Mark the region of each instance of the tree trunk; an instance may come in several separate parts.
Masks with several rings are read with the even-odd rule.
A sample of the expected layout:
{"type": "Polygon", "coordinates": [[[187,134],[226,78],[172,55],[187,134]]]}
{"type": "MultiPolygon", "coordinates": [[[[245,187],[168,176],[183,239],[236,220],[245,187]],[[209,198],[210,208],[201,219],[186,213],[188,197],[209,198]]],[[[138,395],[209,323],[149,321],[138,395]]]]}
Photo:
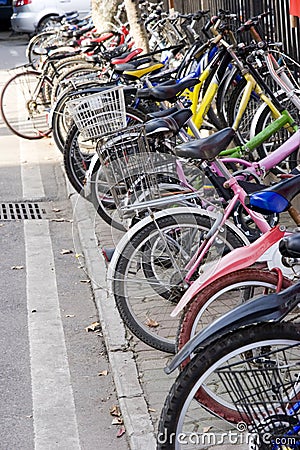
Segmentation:
{"type": "Polygon", "coordinates": [[[149,52],[149,42],[147,34],[144,26],[141,20],[140,14],[140,10],[138,6],[138,0],[125,0],[124,2],[128,20],[130,28],[130,33],[133,38],[135,42],[135,46],[138,48],[142,48],[145,52],[149,52]]]}
{"type": "Polygon", "coordinates": [[[114,22],[114,17],[116,13],[117,7],[120,1],[118,0],[92,0],[92,16],[93,22],[99,33],[112,29],[112,25],[110,24],[114,22]]]}

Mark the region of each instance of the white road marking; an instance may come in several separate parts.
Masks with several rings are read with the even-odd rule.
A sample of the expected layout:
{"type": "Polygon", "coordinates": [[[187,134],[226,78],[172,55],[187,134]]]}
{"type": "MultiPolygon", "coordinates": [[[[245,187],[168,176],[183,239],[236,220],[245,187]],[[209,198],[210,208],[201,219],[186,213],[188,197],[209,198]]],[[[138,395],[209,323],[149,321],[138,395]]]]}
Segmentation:
{"type": "Polygon", "coordinates": [[[24,227],[26,254],[28,323],[30,348],[34,426],[35,440],[35,450],[58,449],[76,450],[80,448],[73,393],[72,389],[64,334],[60,312],[53,253],[49,227],[49,222],[45,220],[24,220],[24,227]]]}
{"type": "Polygon", "coordinates": [[[27,140],[20,138],[19,141],[20,150],[21,172],[23,192],[23,198],[27,200],[33,200],[43,198],[45,197],[45,194],[41,175],[40,166],[40,160],[41,146],[38,141],[33,141],[27,140]]]}

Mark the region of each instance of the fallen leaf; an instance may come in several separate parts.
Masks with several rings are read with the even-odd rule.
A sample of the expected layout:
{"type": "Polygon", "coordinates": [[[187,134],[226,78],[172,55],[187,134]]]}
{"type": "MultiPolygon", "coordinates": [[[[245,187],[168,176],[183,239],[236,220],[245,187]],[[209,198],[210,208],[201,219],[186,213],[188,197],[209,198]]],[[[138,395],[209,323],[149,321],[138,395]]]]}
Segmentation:
{"type": "Polygon", "coordinates": [[[56,219],[52,219],[49,221],[56,222],[73,222],[73,220],[69,220],[64,218],[54,218],[56,219]]]}
{"type": "Polygon", "coordinates": [[[119,417],[121,416],[121,412],[119,406],[115,405],[113,405],[110,410],[110,414],[113,416],[119,417]]]}
{"type": "Polygon", "coordinates": [[[84,329],[88,332],[92,331],[94,331],[92,332],[97,331],[101,329],[101,326],[99,322],[93,322],[93,323],[84,329]]]}
{"type": "Polygon", "coordinates": [[[111,424],[114,425],[122,425],[123,423],[123,419],[120,417],[116,417],[112,420],[111,424]]]}
{"type": "Polygon", "coordinates": [[[149,408],[149,412],[156,412],[156,409],[152,408],[149,408]]]}
{"type": "Polygon", "coordinates": [[[52,211],[55,212],[60,212],[61,210],[57,208],[52,208],[52,211]]]}
{"type": "Polygon", "coordinates": [[[68,314],[64,316],[67,318],[72,318],[76,316],[72,314],[68,314]]]}
{"type": "Polygon", "coordinates": [[[148,327],[155,328],[159,326],[159,323],[156,321],[150,318],[147,318],[147,321],[145,323],[148,327]]]}
{"type": "Polygon", "coordinates": [[[80,253],[76,253],[75,256],[77,258],[83,257],[84,256],[80,253]]]}
{"type": "Polygon", "coordinates": [[[12,265],[11,270],[19,270],[24,269],[24,266],[13,266],[12,265]]]}
{"type": "Polygon", "coordinates": [[[92,281],[88,279],[84,279],[86,280],[80,280],[81,283],[89,283],[92,281]]]}
{"type": "Polygon", "coordinates": [[[117,433],[117,438],[119,438],[124,435],[126,431],[124,426],[120,427],[117,433]]]}
{"type": "Polygon", "coordinates": [[[98,376],[107,376],[108,375],[108,371],[106,370],[104,370],[100,372],[99,371],[98,376]]]}
{"type": "Polygon", "coordinates": [[[68,249],[62,249],[60,253],[60,254],[64,255],[67,254],[71,254],[74,252],[72,250],[68,249]]]}

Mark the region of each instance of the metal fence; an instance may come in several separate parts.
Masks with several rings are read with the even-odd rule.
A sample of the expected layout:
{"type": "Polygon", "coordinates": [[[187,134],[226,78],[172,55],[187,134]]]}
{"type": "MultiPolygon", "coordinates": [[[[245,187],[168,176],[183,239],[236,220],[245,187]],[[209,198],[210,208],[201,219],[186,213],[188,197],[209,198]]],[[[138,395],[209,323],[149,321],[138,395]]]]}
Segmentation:
{"type": "MultiPolygon", "coordinates": [[[[183,13],[194,12],[201,9],[209,9],[212,14],[216,14],[219,9],[224,9],[237,14],[240,21],[243,21],[264,11],[271,11],[270,16],[264,20],[264,29],[267,39],[270,40],[283,42],[285,52],[298,61],[300,58],[300,23],[299,18],[291,17],[289,13],[289,0],[175,0],[175,9],[183,13]]],[[[165,0],[166,4],[169,3],[165,0]]]]}

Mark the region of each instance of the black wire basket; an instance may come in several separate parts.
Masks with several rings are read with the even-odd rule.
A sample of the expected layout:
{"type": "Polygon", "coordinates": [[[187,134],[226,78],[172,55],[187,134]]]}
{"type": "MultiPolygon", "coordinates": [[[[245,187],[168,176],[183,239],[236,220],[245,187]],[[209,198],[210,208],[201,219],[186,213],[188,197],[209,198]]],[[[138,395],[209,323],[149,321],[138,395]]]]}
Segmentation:
{"type": "Polygon", "coordinates": [[[264,449],[283,449],[300,448],[300,400],[300,372],[299,349],[300,343],[282,348],[261,347],[238,356],[240,361],[220,367],[216,372],[226,392],[240,414],[241,420],[248,432],[256,435],[257,445],[251,448],[264,449]]]}

